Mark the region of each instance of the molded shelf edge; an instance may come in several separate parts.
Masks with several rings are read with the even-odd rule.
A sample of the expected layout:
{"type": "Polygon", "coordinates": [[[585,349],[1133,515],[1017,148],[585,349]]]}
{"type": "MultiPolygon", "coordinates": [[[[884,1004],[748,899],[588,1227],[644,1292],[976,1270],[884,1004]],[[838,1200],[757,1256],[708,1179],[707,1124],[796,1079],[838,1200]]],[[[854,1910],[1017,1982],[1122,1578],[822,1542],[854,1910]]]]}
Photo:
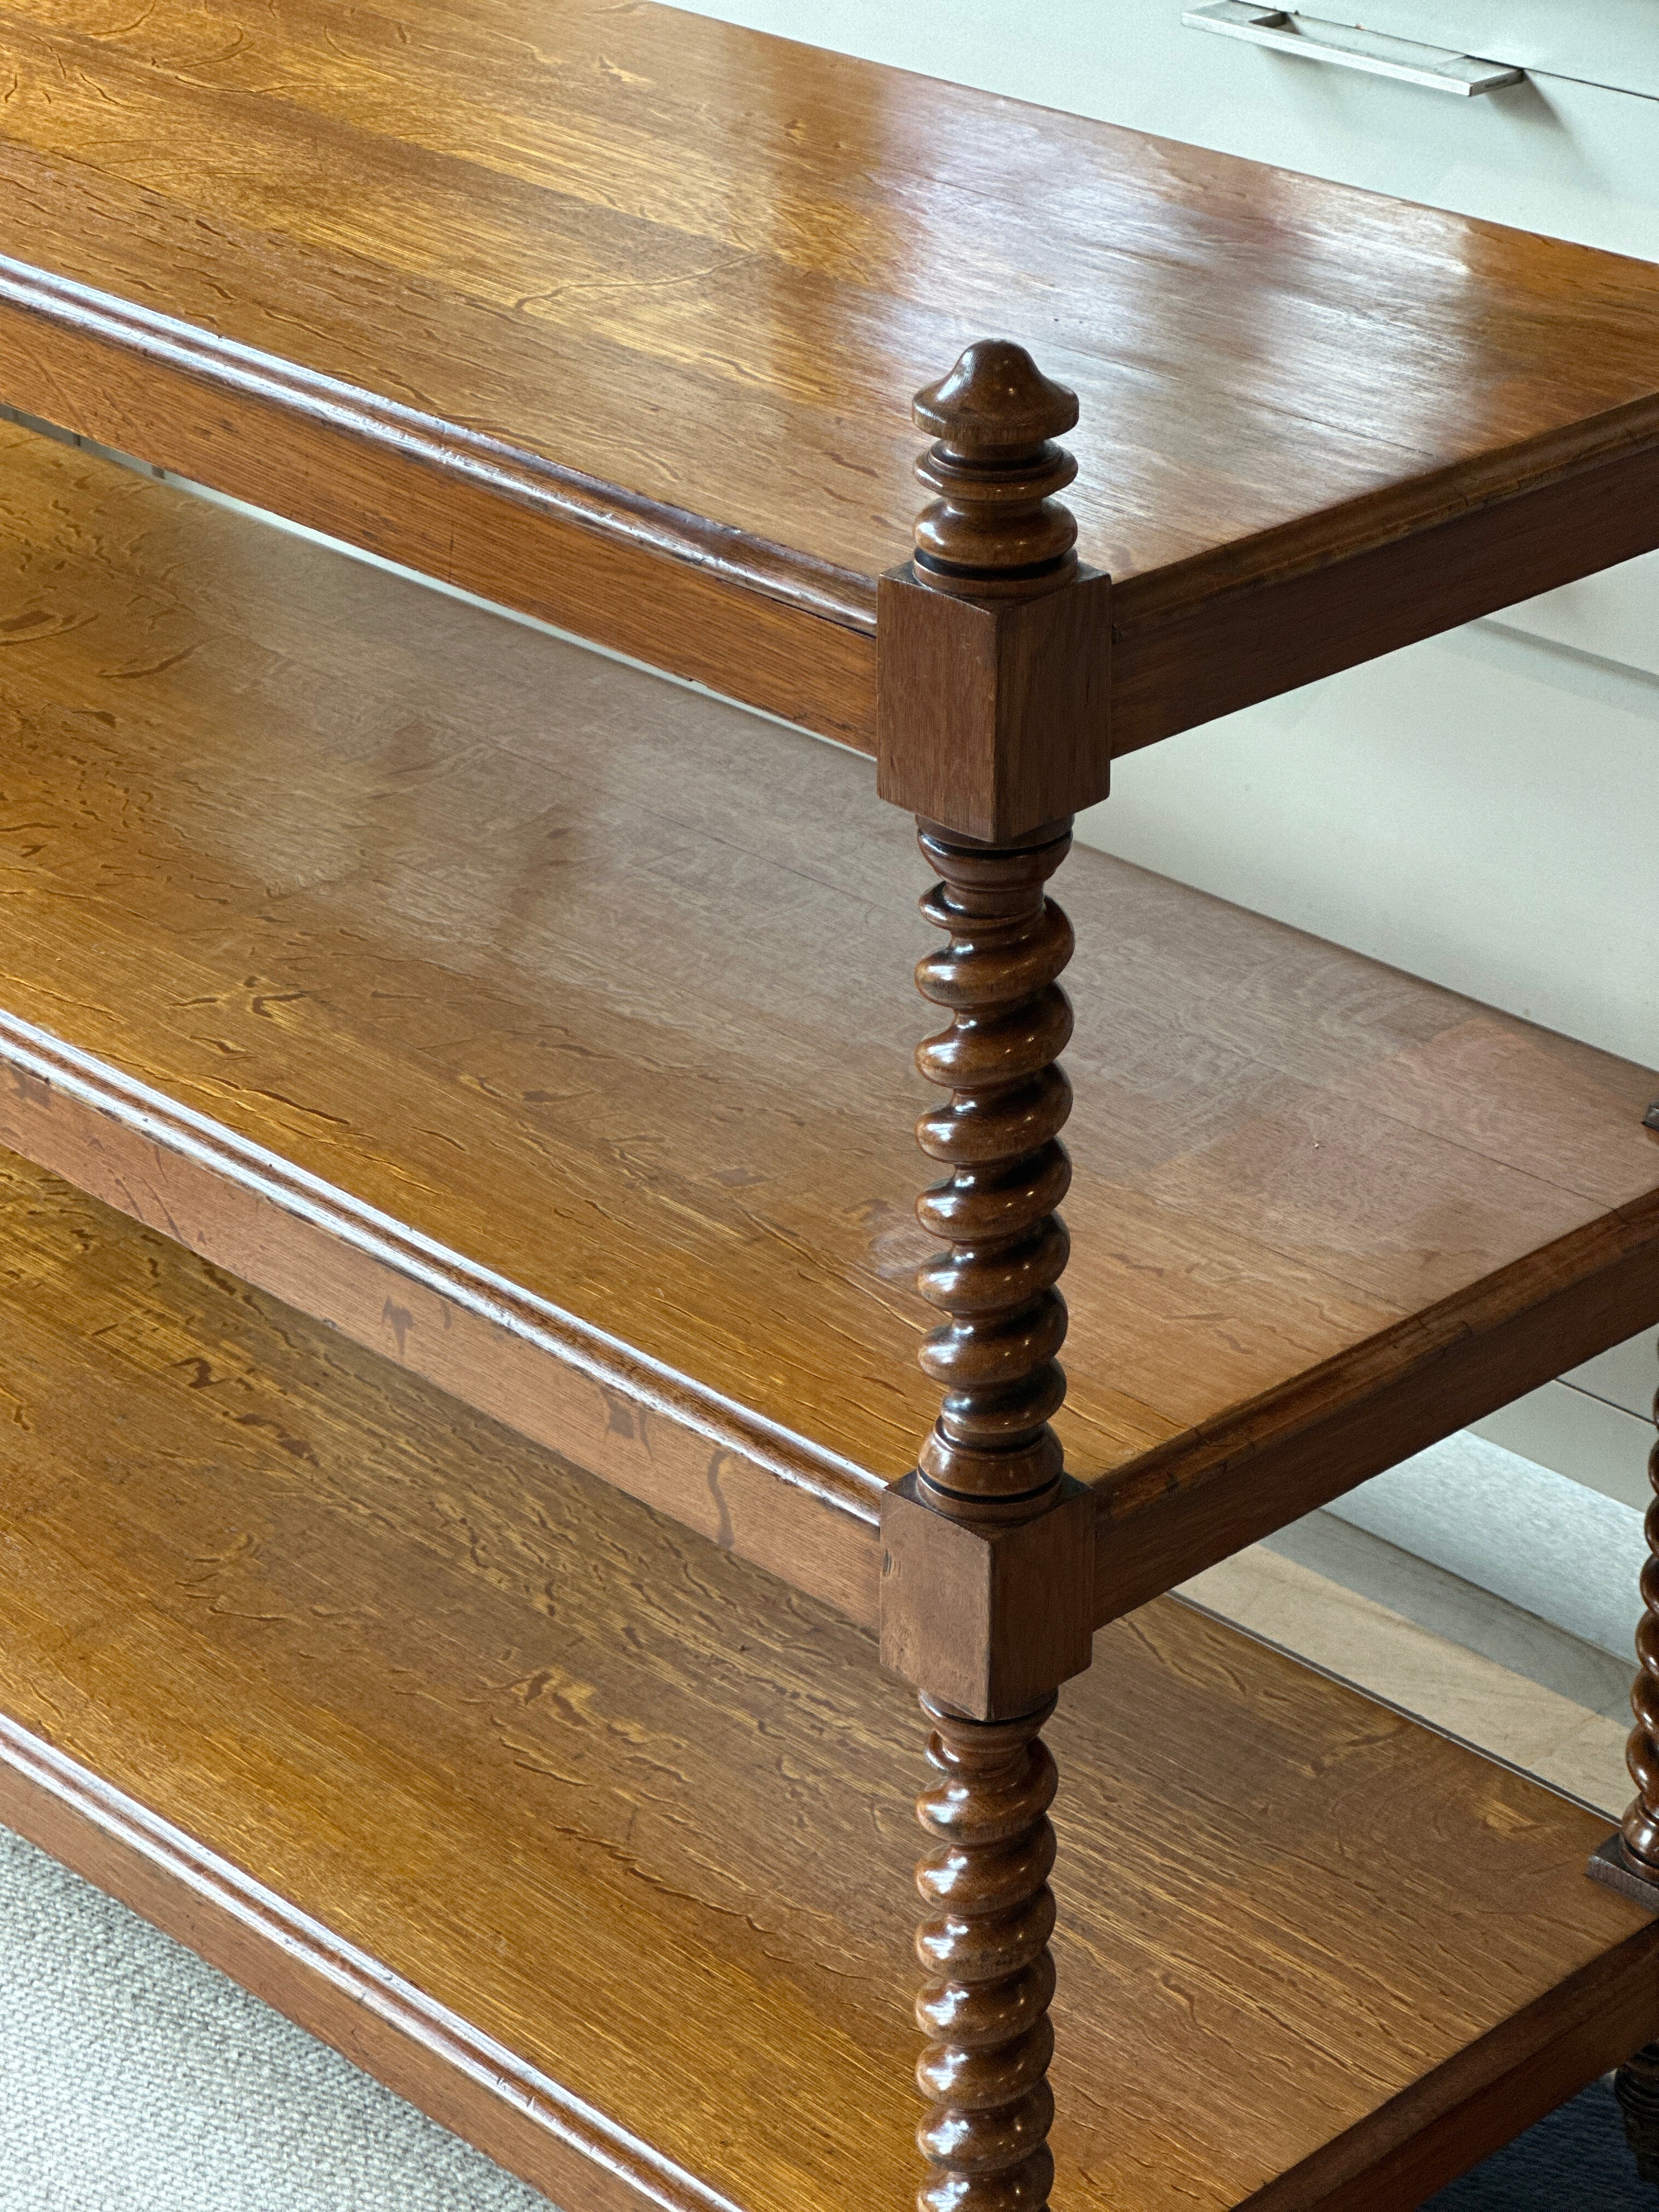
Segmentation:
{"type": "Polygon", "coordinates": [[[11,1015],[0,1014],[0,1140],[81,1188],[537,1440],[565,1453],[618,1487],[868,1626],[877,1620],[882,1480],[659,1363],[212,1121],[11,1015]]]}

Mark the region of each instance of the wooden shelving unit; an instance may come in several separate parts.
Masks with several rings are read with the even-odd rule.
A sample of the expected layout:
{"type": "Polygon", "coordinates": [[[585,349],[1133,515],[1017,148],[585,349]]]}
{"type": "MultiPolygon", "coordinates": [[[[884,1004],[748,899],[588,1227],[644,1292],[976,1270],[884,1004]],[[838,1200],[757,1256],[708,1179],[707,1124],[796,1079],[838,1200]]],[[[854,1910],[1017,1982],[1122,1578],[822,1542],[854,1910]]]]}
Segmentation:
{"type": "Polygon", "coordinates": [[[0,1286],[12,1349],[1,1474],[0,1812],[546,2188],[567,2211],[896,2203],[912,2179],[906,1879],[920,1741],[877,1651],[924,1693],[951,1787],[932,1796],[931,2206],[1042,2212],[1049,2075],[1058,2203],[1080,2212],[1400,2212],[1659,2031],[1659,1615],[1650,1616],[1622,1894],[1584,1877],[1605,1831],[1576,1808],[1170,1601],[1176,1583],[1659,1316],[1659,1077],[1086,851],[1056,877],[1076,937],[1065,1406],[1055,1409],[1066,927],[1042,891],[1115,754],[1659,543],[1659,277],[1653,270],[818,55],[659,9],[559,5],[529,57],[513,9],[418,7],[396,40],[369,19],[162,9],[124,32],[42,0],[7,19],[20,83],[0,151],[0,400],[795,720],[839,750],[29,433],[0,429],[0,1286]],[[915,1220],[913,958],[942,1014],[928,1144],[950,1178],[915,1220]],[[1082,407],[1009,346],[981,347],[918,404],[933,447],[914,562],[907,394],[989,328],[1026,340],[1082,407]],[[1060,1684],[1053,2073],[1046,2066],[1048,1710],[1060,1684]],[[948,951],[910,920],[919,814],[948,951]]]}

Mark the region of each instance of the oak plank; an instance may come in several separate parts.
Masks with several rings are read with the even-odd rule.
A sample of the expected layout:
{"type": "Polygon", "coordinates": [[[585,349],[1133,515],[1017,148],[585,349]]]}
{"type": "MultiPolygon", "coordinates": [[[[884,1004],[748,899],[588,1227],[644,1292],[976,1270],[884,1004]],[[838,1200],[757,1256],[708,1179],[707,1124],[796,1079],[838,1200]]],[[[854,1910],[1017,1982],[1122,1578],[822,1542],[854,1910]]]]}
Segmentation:
{"type": "MultiPolygon", "coordinates": [[[[840,2208],[851,2172],[872,2196],[901,2194],[911,2169],[903,1972],[916,1750],[908,1696],[878,1675],[867,1633],[381,1360],[13,1158],[0,1158],[0,1297],[9,1346],[0,1442],[0,1809],[11,1820],[572,2204],[840,2208]]],[[[1117,2212],[1319,2212],[1407,2205],[1659,2027],[1659,1923],[1582,1875],[1597,1819],[1170,1600],[1111,1627],[1050,1730],[1063,1768],[1057,2148],[1064,2202],[1117,2212]]]]}
{"type": "Polygon", "coordinates": [[[906,402],[975,335],[1018,338],[1083,397],[1077,504],[1085,558],[1113,576],[1117,625],[1113,743],[1122,750],[1644,550],[1659,536],[1659,278],[1650,266],[861,63],[661,8],[560,0],[529,42],[507,0],[422,0],[392,21],[306,0],[159,8],[114,20],[102,0],[13,0],[0,14],[14,78],[0,169],[0,398],[555,620],[868,749],[872,741],[874,579],[904,551],[914,502],[906,402]]]}

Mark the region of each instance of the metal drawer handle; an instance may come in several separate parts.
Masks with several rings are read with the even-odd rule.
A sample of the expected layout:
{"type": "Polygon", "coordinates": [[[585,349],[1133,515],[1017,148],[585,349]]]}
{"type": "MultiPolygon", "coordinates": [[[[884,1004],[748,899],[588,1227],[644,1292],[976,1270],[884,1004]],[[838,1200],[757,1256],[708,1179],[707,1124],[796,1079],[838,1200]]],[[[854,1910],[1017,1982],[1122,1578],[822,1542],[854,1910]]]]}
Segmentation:
{"type": "Polygon", "coordinates": [[[1455,52],[1240,0],[1215,0],[1215,3],[1186,10],[1181,18],[1184,26],[1236,38],[1277,51],[1413,83],[1466,98],[1522,82],[1526,72],[1455,52]]]}

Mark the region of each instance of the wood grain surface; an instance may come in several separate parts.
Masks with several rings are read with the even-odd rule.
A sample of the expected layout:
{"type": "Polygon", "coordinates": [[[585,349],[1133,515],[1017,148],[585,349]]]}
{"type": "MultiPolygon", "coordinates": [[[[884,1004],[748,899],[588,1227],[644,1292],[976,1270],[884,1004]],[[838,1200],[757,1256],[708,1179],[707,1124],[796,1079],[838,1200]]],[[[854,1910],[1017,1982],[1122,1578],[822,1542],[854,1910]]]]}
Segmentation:
{"type": "MultiPolygon", "coordinates": [[[[842,2212],[849,2197],[897,2203],[913,2172],[908,1948],[913,1793],[924,1777],[908,1694],[879,1678],[865,1632],[21,1161],[0,1158],[0,1300],[8,1350],[0,1435],[0,1809],[576,2205],[708,2204],[708,2191],[750,2212],[842,2212]]],[[[1659,2031],[1659,1923],[1582,1876],[1597,1818],[1166,1600],[1114,1626],[1047,1730],[1068,1782],[1058,1807],[1057,2202],[1104,2212],[1401,2212],[1439,2180],[1659,2031]]]]}
{"type": "Polygon", "coordinates": [[[310,0],[171,0],[133,12],[100,0],[7,0],[0,21],[9,75],[0,186],[0,398],[866,745],[872,744],[873,582],[909,539],[908,397],[979,337],[1018,339],[1081,397],[1080,550],[1117,586],[1114,743],[1125,749],[1644,550],[1659,533],[1659,273],[1645,265],[931,81],[641,3],[416,0],[393,16],[310,0]]]}
{"type": "MultiPolygon", "coordinates": [[[[914,1355],[932,1316],[912,1278],[936,1248],[915,1219],[917,1005],[908,969],[936,936],[914,908],[927,878],[905,819],[878,801],[856,760],[746,716],[21,432],[0,441],[7,607],[0,620],[0,1006],[6,1009],[0,1138],[605,1472],[707,1533],[874,1620],[878,1491],[908,1469],[936,1407],[914,1355]],[[77,1091],[71,1054],[30,1059],[19,1017],[114,1071],[77,1091]],[[172,1123],[133,1098],[134,1077],[175,1103],[172,1123]]],[[[1066,864],[1075,1004],[1066,1462],[1102,1498],[1097,1615],[1102,1620],[1659,1317],[1659,1135],[1641,1127],[1655,1076],[1091,852],[1066,864]]]]}

